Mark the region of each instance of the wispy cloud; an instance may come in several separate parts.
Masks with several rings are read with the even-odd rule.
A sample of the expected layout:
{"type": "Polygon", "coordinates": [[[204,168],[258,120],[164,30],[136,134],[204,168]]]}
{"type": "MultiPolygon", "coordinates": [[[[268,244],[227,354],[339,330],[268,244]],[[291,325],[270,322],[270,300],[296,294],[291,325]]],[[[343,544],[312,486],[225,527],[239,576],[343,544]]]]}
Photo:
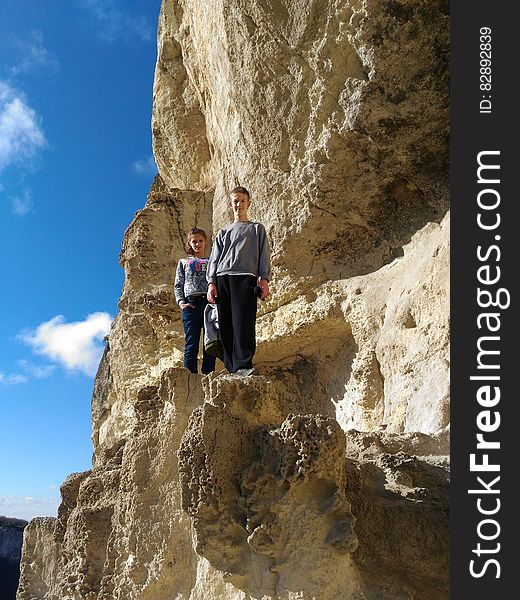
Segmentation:
{"type": "Polygon", "coordinates": [[[61,314],[41,324],[33,331],[23,332],[18,336],[20,340],[29,345],[39,354],[43,355],[73,371],[79,371],[90,376],[95,375],[103,350],[102,340],[109,332],[112,319],[107,312],[98,312],[90,315],[83,321],[67,323],[61,314]]]}
{"type": "Polygon", "coordinates": [[[43,379],[48,377],[52,375],[56,368],[56,365],[49,364],[43,365],[38,365],[24,359],[19,359],[17,363],[25,373],[37,379],[43,379]]]}
{"type": "Polygon", "coordinates": [[[109,42],[113,42],[120,39],[128,41],[132,39],[136,39],[142,41],[148,41],[152,40],[152,29],[146,18],[141,15],[131,15],[127,13],[128,8],[121,2],[117,3],[113,0],[79,0],[80,6],[82,6],[96,23],[96,31],[102,38],[109,42]],[[121,4],[121,9],[116,5],[121,4]]]}
{"type": "Polygon", "coordinates": [[[21,192],[22,193],[15,196],[9,197],[13,213],[19,216],[24,216],[30,212],[33,206],[32,197],[32,193],[30,189],[26,188],[21,192]]]}
{"type": "Polygon", "coordinates": [[[0,497],[0,515],[19,519],[30,520],[38,516],[56,516],[58,507],[60,500],[57,498],[39,498],[28,496],[5,495],[0,497]]]}
{"type": "Polygon", "coordinates": [[[0,371],[0,385],[15,385],[24,383],[28,380],[27,376],[17,373],[13,373],[8,375],[0,371]]]}
{"type": "Polygon", "coordinates": [[[43,68],[55,71],[59,68],[59,62],[45,46],[42,31],[31,31],[23,40],[16,40],[13,44],[14,51],[18,53],[18,60],[10,69],[11,75],[15,76],[29,73],[37,69],[43,68]]]}
{"type": "Polygon", "coordinates": [[[158,171],[153,155],[145,159],[138,160],[133,163],[133,168],[134,172],[140,175],[144,175],[148,176],[155,175],[158,171]]]}
{"type": "Polygon", "coordinates": [[[46,146],[45,136],[39,124],[39,119],[35,111],[27,103],[22,93],[13,88],[10,84],[4,81],[0,81],[0,174],[7,166],[25,161],[35,156],[37,152],[46,146]]]}

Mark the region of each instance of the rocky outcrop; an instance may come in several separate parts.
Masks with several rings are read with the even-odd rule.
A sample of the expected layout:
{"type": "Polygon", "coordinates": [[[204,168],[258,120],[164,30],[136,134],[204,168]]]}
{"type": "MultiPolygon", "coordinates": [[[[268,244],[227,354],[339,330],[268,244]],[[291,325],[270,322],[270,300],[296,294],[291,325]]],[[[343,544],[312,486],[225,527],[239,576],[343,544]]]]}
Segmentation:
{"type": "Polygon", "coordinates": [[[446,598],[447,581],[447,491],[445,458],[439,458],[446,445],[445,436],[344,432],[332,416],[326,416],[305,390],[305,368],[293,371],[275,370],[244,380],[223,373],[202,378],[181,368],[164,369],[157,385],[142,389],[133,406],[135,417],[134,429],[114,455],[103,454],[91,471],[71,475],[61,487],[62,501],[57,518],[34,519],[26,529],[18,598],[43,598],[50,600],[81,598],[240,598],[446,598]]]}
{"type": "Polygon", "coordinates": [[[18,584],[20,563],[24,528],[27,524],[27,521],[19,519],[11,518],[0,516],[0,596],[6,600],[14,600],[18,584]]]}
{"type": "Polygon", "coordinates": [[[352,430],[347,433],[346,495],[351,501],[352,511],[357,517],[355,528],[359,541],[353,560],[365,585],[365,598],[420,598],[426,600],[444,600],[450,597],[448,573],[450,569],[449,526],[449,483],[447,457],[442,455],[445,450],[447,441],[445,433],[433,436],[418,434],[363,433],[352,430]]]}
{"type": "Polygon", "coordinates": [[[92,406],[94,457],[92,470],[70,476],[63,484],[59,518],[34,520],[26,530],[18,599],[247,599],[440,600],[448,595],[449,308],[448,119],[448,3],[417,0],[259,0],[163,1],[160,15],[152,124],[154,153],[159,170],[146,201],[125,233],[120,259],[126,275],[118,311],[95,382],[92,406]],[[196,225],[213,232],[229,220],[225,193],[239,183],[252,191],[251,217],[266,225],[273,253],[272,296],[258,307],[256,376],[242,379],[222,371],[202,377],[182,369],[183,328],[172,291],[175,263],[182,256],[185,231],[196,225]]]}
{"type": "Polygon", "coordinates": [[[227,581],[253,598],[272,597],[290,597],[293,590],[305,590],[308,597],[360,597],[360,582],[349,554],[357,548],[357,537],[353,529],[354,518],[345,495],[345,436],[335,419],[319,414],[300,414],[312,409],[308,400],[306,405],[287,388],[284,379],[275,376],[255,377],[245,382],[229,375],[210,380],[205,403],[193,412],[179,449],[183,508],[192,518],[196,536],[195,550],[226,576],[227,581]],[[339,581],[335,573],[339,568],[344,578],[339,581]]]}
{"type": "Polygon", "coordinates": [[[274,249],[276,291],[272,305],[322,282],[374,271],[397,255],[405,242],[428,221],[440,219],[447,208],[448,60],[447,2],[420,0],[337,0],[275,1],[217,0],[210,4],[192,0],[163,3],[159,25],[159,50],[154,89],[153,142],[160,173],[168,187],[183,189],[215,189],[213,212],[216,229],[228,221],[226,191],[246,182],[253,195],[252,215],[267,226],[274,249]]]}

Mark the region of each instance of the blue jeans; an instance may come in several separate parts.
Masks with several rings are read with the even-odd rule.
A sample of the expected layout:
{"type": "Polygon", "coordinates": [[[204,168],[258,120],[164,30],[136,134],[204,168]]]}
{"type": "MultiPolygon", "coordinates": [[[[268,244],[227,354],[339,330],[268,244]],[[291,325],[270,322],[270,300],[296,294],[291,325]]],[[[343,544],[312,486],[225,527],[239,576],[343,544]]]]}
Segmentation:
{"type": "MultiPolygon", "coordinates": [[[[197,358],[201,333],[203,329],[204,311],[207,301],[205,297],[201,297],[193,298],[190,302],[195,308],[188,307],[182,310],[182,319],[185,335],[184,367],[189,369],[193,373],[197,373],[197,358]]],[[[202,373],[206,374],[214,371],[216,357],[208,354],[203,350],[202,373]]]]}

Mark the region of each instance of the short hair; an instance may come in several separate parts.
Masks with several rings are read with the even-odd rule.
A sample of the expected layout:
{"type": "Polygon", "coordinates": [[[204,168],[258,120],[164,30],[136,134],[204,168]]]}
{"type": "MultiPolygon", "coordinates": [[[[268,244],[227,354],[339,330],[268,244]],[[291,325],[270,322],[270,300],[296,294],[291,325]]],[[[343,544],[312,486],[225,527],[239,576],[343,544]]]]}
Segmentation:
{"type": "Polygon", "coordinates": [[[241,193],[247,195],[247,196],[250,200],[250,194],[248,190],[245,187],[241,186],[236,186],[229,194],[230,196],[235,193],[241,193]]]}
{"type": "Polygon", "coordinates": [[[185,248],[186,251],[188,255],[192,256],[195,253],[189,244],[190,240],[197,235],[201,235],[207,243],[207,235],[206,233],[203,229],[195,227],[188,232],[187,237],[185,248]]]}

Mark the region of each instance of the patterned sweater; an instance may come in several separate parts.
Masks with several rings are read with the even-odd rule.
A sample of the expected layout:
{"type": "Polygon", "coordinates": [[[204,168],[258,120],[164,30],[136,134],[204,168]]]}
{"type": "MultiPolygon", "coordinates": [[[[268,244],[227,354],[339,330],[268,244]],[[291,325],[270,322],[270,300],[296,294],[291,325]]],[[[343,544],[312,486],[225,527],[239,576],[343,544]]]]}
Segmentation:
{"type": "Polygon", "coordinates": [[[187,257],[179,260],[177,267],[174,287],[174,291],[177,304],[188,302],[188,296],[205,295],[207,291],[208,285],[206,278],[208,259],[206,258],[187,257]]]}

